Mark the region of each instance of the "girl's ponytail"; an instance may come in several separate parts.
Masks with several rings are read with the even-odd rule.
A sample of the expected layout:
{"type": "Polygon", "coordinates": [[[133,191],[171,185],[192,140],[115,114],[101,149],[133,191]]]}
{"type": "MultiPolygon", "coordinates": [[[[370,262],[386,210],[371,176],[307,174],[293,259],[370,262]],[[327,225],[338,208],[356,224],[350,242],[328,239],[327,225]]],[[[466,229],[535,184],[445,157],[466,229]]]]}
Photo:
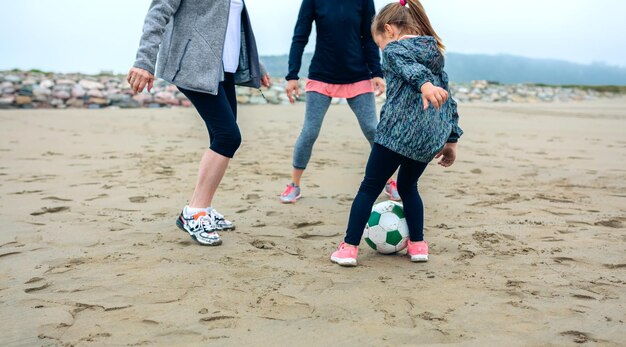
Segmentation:
{"type": "Polygon", "coordinates": [[[419,0],[402,0],[386,5],[376,16],[372,24],[372,34],[380,34],[384,32],[384,26],[388,24],[397,26],[404,34],[410,34],[424,36],[432,36],[436,40],[439,50],[443,55],[445,48],[441,39],[434,30],[427,15],[422,5],[419,0]]]}
{"type": "Polygon", "coordinates": [[[435,38],[437,42],[437,46],[442,54],[445,50],[445,46],[440,38],[435,31],[431,24],[429,19],[423,6],[419,0],[401,0],[406,3],[411,16],[417,25],[422,31],[419,35],[427,36],[431,36],[435,38]]]}

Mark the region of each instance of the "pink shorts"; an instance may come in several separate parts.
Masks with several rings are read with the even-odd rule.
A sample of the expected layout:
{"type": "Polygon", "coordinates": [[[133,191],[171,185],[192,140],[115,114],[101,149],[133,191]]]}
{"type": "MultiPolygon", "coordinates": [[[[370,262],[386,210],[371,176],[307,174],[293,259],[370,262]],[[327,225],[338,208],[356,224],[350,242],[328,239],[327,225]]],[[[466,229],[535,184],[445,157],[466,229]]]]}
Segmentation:
{"type": "Polygon", "coordinates": [[[306,92],[315,92],[334,98],[353,98],[360,95],[374,92],[374,88],[372,84],[371,80],[365,80],[349,84],[331,84],[309,79],[306,84],[305,89],[306,92]]]}

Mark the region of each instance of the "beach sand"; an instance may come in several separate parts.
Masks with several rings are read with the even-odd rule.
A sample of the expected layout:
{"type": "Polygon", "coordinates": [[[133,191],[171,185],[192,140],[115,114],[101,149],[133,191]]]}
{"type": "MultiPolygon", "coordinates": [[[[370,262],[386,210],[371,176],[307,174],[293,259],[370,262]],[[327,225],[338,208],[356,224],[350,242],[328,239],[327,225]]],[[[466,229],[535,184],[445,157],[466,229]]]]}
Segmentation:
{"type": "Polygon", "coordinates": [[[361,181],[369,148],[348,105],[331,107],[303,182],[303,198],[295,205],[279,205],[278,196],[288,182],[293,146],[303,120],[303,106],[240,106],[239,113],[244,141],[213,204],[238,226],[236,231],[222,233],[224,244],[219,247],[200,247],[174,225],[176,217],[191,194],[201,154],[207,143],[206,130],[193,109],[97,110],[25,110],[0,112],[0,346],[163,345],[338,346],[381,346],[455,344],[473,346],[563,346],[580,344],[623,347],[626,331],[626,98],[565,104],[474,104],[461,106],[461,124],[466,134],[460,142],[457,164],[446,170],[432,163],[419,183],[426,208],[426,237],[432,249],[429,263],[413,264],[402,254],[382,257],[362,243],[359,267],[346,269],[330,263],[329,256],[344,235],[350,205],[361,181]]]}

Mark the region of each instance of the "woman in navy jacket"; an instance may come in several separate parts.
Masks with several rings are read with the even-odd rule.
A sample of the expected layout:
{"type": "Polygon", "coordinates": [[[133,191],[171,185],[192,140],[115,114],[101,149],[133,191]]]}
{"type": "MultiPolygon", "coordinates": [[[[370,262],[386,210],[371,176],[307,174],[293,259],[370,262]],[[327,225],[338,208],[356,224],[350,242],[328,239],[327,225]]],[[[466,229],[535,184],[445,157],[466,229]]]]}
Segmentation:
{"type": "MultiPolygon", "coordinates": [[[[301,196],[300,181],[309,161],[325,115],[333,98],[345,98],[358,119],[361,130],[369,142],[373,144],[377,123],[375,96],[384,93],[385,83],[382,77],[379,50],[372,38],[370,29],[375,12],[374,0],[303,0],[295,29],[289,57],[289,67],[287,93],[291,103],[295,101],[293,95],[299,96],[298,74],[300,70],[303,52],[311,34],[313,21],[316,25],[317,40],[314,56],[310,66],[306,90],[306,108],[304,125],[294,148],[292,181],[281,195],[281,202],[286,203],[295,203],[301,196]]],[[[390,181],[385,192],[393,198],[398,198],[394,182],[390,181]]]]}

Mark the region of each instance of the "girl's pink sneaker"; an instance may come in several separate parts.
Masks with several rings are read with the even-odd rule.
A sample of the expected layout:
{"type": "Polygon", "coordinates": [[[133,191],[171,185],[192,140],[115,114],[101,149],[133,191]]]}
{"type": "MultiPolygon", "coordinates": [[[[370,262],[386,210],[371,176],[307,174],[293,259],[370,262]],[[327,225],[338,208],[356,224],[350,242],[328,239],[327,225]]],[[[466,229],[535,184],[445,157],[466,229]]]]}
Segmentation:
{"type": "Polygon", "coordinates": [[[408,254],[411,258],[411,262],[428,262],[428,246],[427,242],[423,241],[419,242],[413,242],[409,241],[408,246],[408,254]]]}
{"type": "Polygon", "coordinates": [[[351,245],[342,242],[339,247],[338,250],[331,254],[331,261],[338,264],[342,266],[348,266],[353,267],[357,265],[357,261],[358,247],[351,245]]]}

